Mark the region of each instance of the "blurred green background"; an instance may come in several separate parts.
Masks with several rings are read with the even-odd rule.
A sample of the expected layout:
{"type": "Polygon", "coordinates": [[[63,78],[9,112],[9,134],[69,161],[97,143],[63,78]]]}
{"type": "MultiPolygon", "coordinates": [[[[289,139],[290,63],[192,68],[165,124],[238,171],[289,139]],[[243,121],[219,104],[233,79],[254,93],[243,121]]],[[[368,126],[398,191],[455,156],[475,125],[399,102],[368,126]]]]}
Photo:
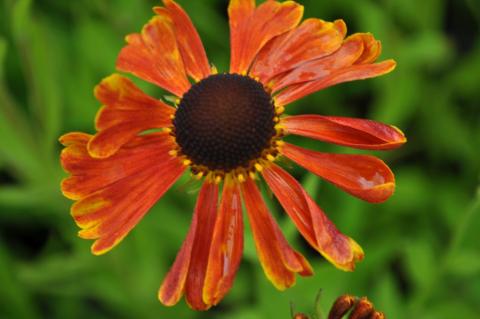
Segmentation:
{"type": "MultiPolygon", "coordinates": [[[[478,190],[480,167],[480,0],[379,0],[299,1],[306,6],[305,15],[330,20],[343,17],[349,27],[349,32],[370,31],[383,42],[383,58],[395,58],[399,64],[395,72],[382,78],[344,84],[319,92],[292,105],[287,112],[365,117],[395,125],[403,129],[410,140],[402,149],[385,153],[374,153],[387,161],[396,174],[398,191],[386,204],[374,205],[359,201],[291,164],[291,171],[302,182],[341,230],[356,239],[364,248],[366,257],[353,274],[337,270],[307,246],[274,199],[269,202],[289,241],[309,258],[316,272],[314,278],[299,278],[297,285],[283,293],[276,291],[263,275],[248,229],[244,259],[233,289],[219,306],[206,313],[198,313],[188,309],[183,300],[174,308],[165,308],[156,299],[157,290],[187,232],[198,186],[187,182],[188,176],[175,186],[116,249],[101,258],[90,255],[89,242],[76,237],[77,229],[68,213],[71,202],[61,197],[58,183],[64,175],[59,165],[59,135],[72,130],[93,133],[93,120],[99,104],[92,95],[93,87],[104,77],[114,72],[115,60],[127,34],[138,31],[152,14],[151,9],[158,1],[100,0],[0,0],[0,318],[183,318],[226,318],[230,319],[289,318],[291,301],[299,311],[310,312],[318,289],[323,289],[322,306],[326,310],[338,295],[348,293],[368,297],[391,318],[480,318],[480,214],[478,190]]],[[[202,37],[210,59],[222,71],[227,69],[229,54],[227,0],[197,1],[178,0],[190,14],[202,37]]],[[[304,147],[333,152],[361,152],[297,138],[304,147]]],[[[162,92],[143,83],[149,93],[160,96],[162,92]]]]}

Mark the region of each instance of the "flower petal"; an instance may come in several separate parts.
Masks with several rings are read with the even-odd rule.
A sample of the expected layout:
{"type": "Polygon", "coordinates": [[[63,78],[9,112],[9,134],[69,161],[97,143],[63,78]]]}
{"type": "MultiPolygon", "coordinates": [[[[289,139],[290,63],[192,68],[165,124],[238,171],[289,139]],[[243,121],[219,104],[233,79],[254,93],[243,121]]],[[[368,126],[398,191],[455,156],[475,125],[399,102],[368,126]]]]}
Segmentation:
{"type": "Polygon", "coordinates": [[[131,34],[126,37],[127,45],[120,52],[117,62],[117,68],[122,71],[131,73],[147,81],[151,82],[168,91],[180,97],[189,89],[191,85],[187,78],[186,72],[181,53],[178,48],[172,20],[167,14],[161,14],[152,18],[143,28],[141,34],[131,34]]]}
{"type": "Polygon", "coordinates": [[[107,252],[120,242],[139,221],[156,201],[163,195],[185,170],[181,162],[167,154],[171,147],[164,133],[140,137],[128,144],[114,155],[106,159],[96,159],[89,156],[86,148],[90,135],[76,133],[66,135],[60,139],[68,146],[62,151],[61,159],[63,167],[73,175],[62,182],[62,190],[67,197],[79,200],[71,207],[71,213],[80,229],[79,236],[86,239],[97,239],[92,246],[92,252],[97,255],[107,252]]]}
{"type": "Polygon", "coordinates": [[[95,95],[100,102],[104,104],[98,113],[96,119],[96,128],[98,132],[88,144],[88,149],[91,156],[98,158],[103,158],[108,157],[117,152],[120,147],[132,139],[140,132],[150,129],[165,127],[171,125],[171,120],[170,116],[175,113],[175,109],[147,95],[138,88],[132,81],[127,78],[117,74],[113,74],[102,81],[95,89],[95,95]]]}
{"type": "Polygon", "coordinates": [[[402,132],[396,127],[369,120],[343,117],[335,117],[315,115],[300,115],[283,118],[281,123],[285,128],[287,134],[292,134],[299,135],[327,142],[361,149],[380,150],[386,150],[398,148],[406,142],[406,138],[402,132]]]}
{"type": "Polygon", "coordinates": [[[294,29],[271,40],[259,53],[252,67],[250,74],[260,79],[262,83],[266,84],[275,76],[292,69],[306,62],[323,57],[332,53],[340,47],[344,39],[346,28],[344,23],[341,19],[334,22],[328,22],[318,19],[307,19],[301,25],[294,29]]]}
{"type": "Polygon", "coordinates": [[[331,54],[322,58],[305,63],[290,71],[278,76],[272,81],[273,91],[275,92],[298,83],[303,83],[326,77],[336,70],[352,66],[358,58],[362,55],[364,48],[364,42],[362,37],[358,36],[349,36],[344,40],[342,45],[338,50],[331,54]]]}
{"type": "Polygon", "coordinates": [[[203,202],[197,201],[196,214],[198,214],[198,225],[192,250],[191,261],[185,286],[185,294],[186,300],[189,306],[196,310],[206,310],[212,306],[204,302],[203,297],[203,292],[211,243],[217,214],[218,192],[218,186],[211,182],[205,181],[202,190],[206,193],[203,202]]]}
{"type": "Polygon", "coordinates": [[[372,64],[378,57],[381,52],[381,44],[370,33],[357,33],[346,38],[340,48],[330,55],[322,58],[305,63],[290,71],[276,77],[269,83],[272,87],[273,93],[282,90],[275,98],[278,105],[286,105],[304,96],[333,85],[344,82],[375,77],[392,71],[395,67],[395,61],[391,60],[387,60],[376,64],[372,64]]]}
{"type": "Polygon", "coordinates": [[[277,289],[284,290],[295,283],[295,272],[303,276],[308,276],[313,273],[310,265],[302,255],[292,249],[289,245],[278,226],[270,214],[254,181],[249,179],[242,184],[242,191],[243,199],[245,203],[259,258],[267,278],[272,282],[277,289]]]}
{"type": "Polygon", "coordinates": [[[303,6],[300,5],[293,1],[287,1],[280,3],[276,1],[267,1],[262,4],[252,12],[251,6],[253,2],[247,1],[231,1],[229,8],[231,31],[232,52],[231,59],[230,73],[236,73],[245,74],[258,53],[269,40],[290,30],[297,26],[303,15],[303,6]],[[241,14],[249,14],[248,17],[241,14]],[[238,5],[242,6],[241,9],[238,5]]]}
{"type": "Polygon", "coordinates": [[[60,156],[62,167],[72,175],[62,181],[62,193],[68,198],[75,200],[81,199],[105,187],[115,183],[124,178],[134,175],[151,167],[158,167],[160,164],[159,159],[166,158],[167,152],[173,148],[173,144],[166,133],[156,133],[136,138],[113,156],[107,159],[99,159],[91,157],[87,150],[87,146],[92,137],[91,135],[82,133],[69,133],[60,138],[61,143],[66,146],[62,151],[60,156]]]}
{"type": "Polygon", "coordinates": [[[310,244],[314,248],[333,264],[340,269],[347,271],[353,271],[355,267],[355,262],[363,259],[363,252],[360,246],[352,239],[342,234],[315,203],[298,182],[289,174],[278,166],[273,164],[261,173],[265,179],[282,206],[293,221],[302,235],[310,244]]]}
{"type": "MultiPolygon", "coordinates": [[[[198,197],[197,202],[188,234],[170,270],[164,280],[159,290],[158,295],[159,300],[166,306],[172,306],[176,304],[185,292],[187,279],[190,275],[195,276],[198,272],[198,260],[193,260],[194,245],[197,250],[196,254],[198,259],[198,245],[197,240],[205,237],[200,232],[206,229],[201,224],[207,222],[210,226],[211,219],[215,217],[215,212],[218,193],[218,189],[213,183],[205,182],[200,191],[198,197]],[[188,272],[193,268],[193,273],[188,272]]],[[[206,305],[201,302],[199,308],[203,309],[206,305]]],[[[204,281],[201,277],[199,281],[204,281]]]]}
{"type": "Polygon", "coordinates": [[[227,180],[224,185],[221,202],[218,213],[212,243],[210,249],[209,259],[204,288],[203,289],[203,298],[205,303],[216,305],[225,295],[232,286],[237,271],[240,264],[243,251],[243,230],[242,203],[239,189],[237,184],[227,180]]]}
{"type": "Polygon", "coordinates": [[[394,175],[385,163],[376,157],[363,155],[335,154],[321,153],[305,149],[286,143],[281,149],[281,153],[287,157],[313,173],[323,178],[349,193],[363,200],[376,203],[385,201],[393,194],[395,187],[395,182],[394,175]]]}
{"type": "Polygon", "coordinates": [[[155,7],[154,11],[159,14],[164,14],[165,9],[173,22],[178,46],[180,50],[187,73],[196,81],[198,81],[210,75],[211,71],[207,56],[199,35],[187,13],[184,11],[182,7],[172,0],[162,0],[166,8],[155,7]]]}
{"type": "Polygon", "coordinates": [[[256,6],[255,0],[230,0],[228,8],[229,21],[230,29],[230,40],[231,54],[230,69],[232,70],[234,65],[238,64],[240,60],[240,56],[243,45],[245,40],[243,36],[244,32],[243,30],[249,18],[254,11],[256,6]]]}
{"type": "Polygon", "coordinates": [[[379,63],[355,65],[332,73],[327,77],[317,80],[301,84],[297,84],[287,88],[278,95],[275,99],[278,105],[287,105],[305,96],[334,85],[341,83],[357,80],[361,80],[380,76],[389,73],[394,70],[396,66],[396,62],[390,59],[379,63]]]}

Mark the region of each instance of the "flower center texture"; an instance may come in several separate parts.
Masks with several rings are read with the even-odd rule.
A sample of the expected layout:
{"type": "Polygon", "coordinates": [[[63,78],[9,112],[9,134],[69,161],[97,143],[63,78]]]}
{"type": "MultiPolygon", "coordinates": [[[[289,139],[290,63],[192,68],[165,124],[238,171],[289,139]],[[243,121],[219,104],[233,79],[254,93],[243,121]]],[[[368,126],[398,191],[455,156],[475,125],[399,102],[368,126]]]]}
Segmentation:
{"type": "Polygon", "coordinates": [[[266,91],[261,83],[249,77],[236,74],[217,74],[212,75],[193,85],[183,97],[180,102],[173,121],[173,132],[181,154],[185,156],[197,167],[213,171],[228,172],[238,168],[248,169],[259,158],[263,157],[265,151],[270,149],[276,134],[275,125],[278,119],[271,95],[266,91]]]}

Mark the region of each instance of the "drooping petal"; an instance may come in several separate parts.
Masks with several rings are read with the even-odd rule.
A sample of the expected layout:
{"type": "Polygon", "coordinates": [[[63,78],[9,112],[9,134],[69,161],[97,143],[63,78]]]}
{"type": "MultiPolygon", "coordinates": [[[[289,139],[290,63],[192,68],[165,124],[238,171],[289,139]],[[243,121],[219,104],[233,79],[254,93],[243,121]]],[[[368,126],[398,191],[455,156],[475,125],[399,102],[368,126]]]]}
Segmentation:
{"type": "Polygon", "coordinates": [[[206,304],[215,305],[222,299],[232,286],[237,271],[241,260],[243,249],[243,228],[242,205],[240,192],[237,184],[227,180],[224,185],[221,202],[215,226],[212,243],[210,249],[209,260],[203,292],[203,299],[206,304]]]}
{"type": "Polygon", "coordinates": [[[347,192],[359,198],[369,202],[377,203],[382,202],[389,198],[393,194],[395,187],[395,182],[394,175],[385,163],[376,157],[364,155],[336,154],[323,153],[305,149],[286,143],[281,149],[281,153],[301,166],[332,183],[347,192]]]}
{"type": "Polygon", "coordinates": [[[92,252],[97,255],[107,252],[120,242],[139,221],[153,205],[170,187],[183,172],[185,168],[179,160],[168,155],[171,145],[165,134],[161,133],[138,137],[109,158],[103,159],[92,158],[87,151],[87,144],[91,136],[79,133],[72,133],[60,138],[66,147],[62,152],[61,159],[63,167],[73,175],[62,182],[62,190],[66,197],[78,200],[71,208],[71,213],[75,221],[81,229],[79,236],[86,239],[97,239],[92,246],[92,252]]]}
{"type": "Polygon", "coordinates": [[[260,79],[262,83],[266,84],[275,76],[292,69],[306,62],[321,58],[332,53],[338,49],[341,45],[345,36],[346,29],[345,24],[341,19],[334,22],[326,22],[320,19],[307,19],[301,25],[294,29],[271,40],[259,53],[252,67],[250,74],[260,79]]]}
{"type": "Polygon", "coordinates": [[[259,52],[269,40],[290,30],[297,26],[303,15],[303,6],[300,5],[293,1],[287,1],[280,3],[276,1],[266,1],[257,8],[252,10],[252,1],[231,1],[229,8],[231,31],[232,52],[231,59],[230,72],[243,74],[247,72],[251,64],[259,52]],[[248,17],[243,15],[248,14],[248,17]]]}
{"type": "MultiPolygon", "coordinates": [[[[172,306],[176,304],[185,292],[187,279],[190,274],[190,269],[194,270],[191,274],[193,276],[197,275],[199,267],[198,260],[198,251],[196,254],[197,260],[193,260],[193,255],[194,247],[199,250],[197,240],[205,238],[200,232],[206,229],[202,223],[211,224],[211,218],[215,218],[215,211],[217,200],[218,189],[213,183],[205,182],[200,191],[198,197],[197,202],[188,234],[170,270],[164,280],[159,290],[158,295],[159,300],[166,306],[172,306]]],[[[206,305],[200,302],[200,308],[203,309],[206,305]]],[[[204,281],[201,277],[199,281],[204,281]]],[[[195,304],[190,305],[195,306],[195,304]]]]}
{"type": "Polygon", "coordinates": [[[96,128],[98,132],[88,144],[88,149],[91,156],[98,158],[103,158],[108,157],[115,153],[121,146],[128,142],[141,132],[150,129],[165,127],[171,125],[171,116],[175,110],[166,104],[147,95],[136,86],[132,81],[127,78],[117,74],[113,74],[102,81],[95,89],[95,97],[104,105],[99,111],[96,118],[96,128]]]}
{"type": "Polygon", "coordinates": [[[339,83],[369,78],[379,76],[388,73],[394,69],[396,64],[394,60],[387,60],[376,64],[372,64],[378,57],[381,52],[381,44],[371,34],[365,33],[357,33],[346,38],[341,47],[331,55],[305,63],[290,71],[280,75],[273,79],[270,83],[274,92],[282,90],[275,98],[278,105],[286,105],[298,99],[314,92],[339,83]]]}
{"type": "Polygon", "coordinates": [[[301,115],[287,117],[282,119],[281,123],[285,128],[286,133],[304,136],[323,141],[356,148],[360,149],[381,150],[388,150],[397,148],[403,145],[406,141],[405,135],[396,127],[365,119],[312,115],[301,115]]]}
{"type": "Polygon", "coordinates": [[[126,37],[127,44],[121,51],[117,60],[117,68],[122,71],[131,73],[164,89],[180,97],[189,89],[191,85],[187,78],[186,72],[181,53],[178,47],[172,19],[166,14],[159,14],[151,19],[143,28],[141,34],[131,34],[126,37]]]}
{"type": "Polygon", "coordinates": [[[180,50],[187,73],[196,81],[198,81],[210,75],[211,71],[207,56],[199,35],[187,13],[184,11],[182,7],[172,0],[162,0],[166,8],[156,7],[155,6],[154,11],[159,14],[168,14],[173,22],[177,43],[180,50]]]}
{"type": "Polygon", "coordinates": [[[191,261],[185,286],[185,295],[187,303],[195,310],[205,310],[213,306],[204,302],[203,297],[203,292],[210,250],[217,212],[218,194],[218,186],[211,182],[207,181],[204,184],[206,194],[204,202],[198,204],[196,208],[198,211],[198,222],[196,235],[192,250],[191,261]]]}
{"type": "Polygon", "coordinates": [[[305,276],[313,275],[312,269],[308,262],[302,255],[291,248],[269,212],[258,189],[253,180],[249,179],[242,184],[242,193],[254,238],[257,251],[263,269],[267,277],[277,289],[282,290],[292,286],[295,282],[295,273],[305,276]]]}
{"type": "Polygon", "coordinates": [[[264,170],[262,174],[275,195],[302,235],[310,244],[314,248],[333,264],[340,269],[347,271],[352,271],[355,267],[355,262],[362,260],[364,255],[360,246],[352,239],[341,233],[316,204],[297,181],[285,171],[276,165],[271,165],[268,169],[264,170]]]}

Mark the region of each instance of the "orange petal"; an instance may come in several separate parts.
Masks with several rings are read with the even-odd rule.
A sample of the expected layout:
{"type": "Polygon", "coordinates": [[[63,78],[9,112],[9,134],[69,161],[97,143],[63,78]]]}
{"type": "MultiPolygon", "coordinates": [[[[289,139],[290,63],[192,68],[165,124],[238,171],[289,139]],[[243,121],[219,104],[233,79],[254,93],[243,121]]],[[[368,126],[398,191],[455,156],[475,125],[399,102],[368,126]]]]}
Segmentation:
{"type": "Polygon", "coordinates": [[[96,119],[96,128],[98,132],[88,145],[89,152],[93,157],[100,158],[108,157],[115,153],[120,147],[129,141],[141,132],[150,129],[165,127],[171,125],[171,120],[170,116],[175,112],[175,109],[147,95],[138,88],[132,81],[127,78],[117,74],[113,74],[102,81],[95,89],[95,95],[100,102],[104,104],[98,113],[96,119]]]}
{"type": "Polygon", "coordinates": [[[249,179],[242,185],[242,193],[249,218],[259,258],[266,276],[274,285],[278,290],[283,290],[295,284],[295,272],[303,276],[307,276],[312,274],[312,270],[309,264],[303,256],[290,247],[278,226],[270,214],[264,202],[258,189],[253,180],[249,179]]]}
{"type": "Polygon", "coordinates": [[[328,22],[318,19],[307,19],[301,25],[294,29],[271,40],[259,53],[252,67],[250,74],[259,78],[264,83],[268,83],[271,78],[282,73],[290,70],[306,62],[323,57],[332,53],[338,49],[342,44],[345,33],[345,24],[341,19],[334,22],[328,22]]]}
{"type": "Polygon", "coordinates": [[[393,194],[395,187],[395,182],[394,175],[385,163],[376,157],[363,155],[335,154],[322,153],[304,149],[287,143],[281,148],[281,153],[287,157],[313,173],[323,178],[349,193],[363,200],[376,203],[385,201],[393,194]]]}
{"type": "Polygon", "coordinates": [[[76,133],[72,135],[64,136],[61,140],[68,145],[62,152],[61,159],[63,167],[73,175],[62,183],[62,190],[67,197],[79,200],[71,207],[71,213],[81,230],[79,236],[86,239],[97,239],[92,246],[92,253],[97,254],[102,254],[108,251],[121,241],[139,221],[156,201],[163,195],[184,171],[184,166],[175,158],[168,155],[168,150],[172,148],[167,142],[165,134],[154,134],[140,137],[128,144],[113,156],[106,159],[95,159],[89,156],[86,147],[89,139],[76,133]]]}
{"type": "Polygon", "coordinates": [[[334,117],[315,115],[300,115],[287,117],[282,119],[282,124],[285,128],[287,134],[292,134],[299,135],[327,142],[361,149],[380,150],[386,150],[398,148],[406,142],[405,136],[398,128],[370,120],[342,117],[334,117]]]}
{"type": "Polygon", "coordinates": [[[191,20],[182,7],[172,0],[162,0],[166,8],[155,7],[154,11],[161,15],[165,9],[173,21],[177,43],[179,47],[187,73],[195,80],[198,81],[210,75],[211,71],[207,56],[199,35],[191,20]]]}
{"type": "Polygon", "coordinates": [[[91,135],[79,133],[70,133],[61,137],[61,142],[67,147],[62,150],[60,158],[62,166],[72,175],[62,181],[62,192],[67,198],[78,200],[91,194],[122,179],[136,174],[144,170],[161,165],[160,159],[168,159],[167,154],[173,147],[172,143],[165,133],[156,133],[141,137],[135,139],[110,158],[104,159],[92,158],[87,149],[88,142],[92,137],[91,135]]]}
{"type": "Polygon", "coordinates": [[[131,73],[147,81],[151,82],[168,91],[180,97],[189,89],[191,85],[187,78],[186,72],[181,53],[178,48],[172,20],[167,14],[154,16],[143,28],[141,34],[131,34],[126,37],[127,45],[120,52],[117,62],[117,67],[119,70],[131,73]]]}
{"type": "Polygon", "coordinates": [[[341,47],[332,54],[322,58],[305,63],[292,70],[281,75],[275,78],[271,83],[274,92],[278,91],[282,89],[299,83],[303,83],[327,77],[337,70],[341,70],[353,65],[358,58],[362,55],[364,48],[364,42],[362,37],[356,36],[351,36],[346,38],[341,47]]]}
{"type": "Polygon", "coordinates": [[[224,185],[222,197],[220,206],[215,226],[212,244],[210,248],[209,260],[203,293],[203,299],[206,304],[218,304],[232,286],[237,271],[241,260],[243,249],[243,229],[242,206],[240,193],[237,185],[227,180],[224,185]]]}
{"type": "Polygon", "coordinates": [[[62,145],[67,146],[77,144],[86,144],[92,137],[92,135],[80,132],[73,132],[60,136],[59,141],[62,145]]]}
{"type": "Polygon", "coordinates": [[[267,1],[262,4],[252,12],[252,2],[248,1],[231,1],[229,10],[230,16],[232,51],[230,73],[236,73],[245,74],[258,53],[269,40],[290,30],[297,26],[303,15],[303,6],[291,1],[287,1],[280,3],[276,1],[267,1]],[[248,13],[248,17],[243,14],[248,13]]]}
{"type": "Polygon", "coordinates": [[[187,303],[195,310],[205,310],[210,308],[211,304],[206,304],[203,300],[203,292],[209,255],[215,223],[217,211],[218,193],[218,186],[213,183],[206,181],[204,186],[206,194],[203,202],[198,202],[196,209],[198,212],[198,224],[192,251],[191,261],[186,283],[185,284],[185,295],[187,303]]]}
{"type": "Polygon", "coordinates": [[[276,101],[281,105],[286,105],[305,96],[328,87],[341,83],[357,80],[372,78],[386,74],[394,70],[396,66],[396,62],[393,60],[388,60],[374,64],[368,64],[356,65],[333,73],[329,76],[325,78],[303,84],[295,85],[284,90],[276,97],[276,101]]]}
{"type": "Polygon", "coordinates": [[[355,64],[369,64],[375,62],[381,53],[382,49],[380,41],[376,40],[372,34],[368,33],[358,33],[351,36],[355,37],[359,37],[363,40],[364,44],[364,50],[362,54],[355,62],[355,64]]]}
{"type": "Polygon", "coordinates": [[[285,171],[276,165],[272,165],[268,169],[264,170],[262,174],[282,206],[293,221],[302,235],[310,244],[314,248],[333,264],[340,269],[347,271],[352,271],[355,267],[355,263],[363,258],[363,252],[359,245],[352,239],[342,234],[315,203],[298,182],[290,175],[285,171]]]}
{"type": "Polygon", "coordinates": [[[243,36],[244,32],[243,30],[247,24],[247,22],[254,11],[256,6],[255,0],[230,0],[228,10],[230,30],[230,40],[231,54],[230,69],[232,70],[234,66],[238,64],[240,60],[240,56],[245,40],[243,36]]]}
{"type": "Polygon", "coordinates": [[[307,95],[317,91],[336,84],[350,81],[370,78],[382,75],[390,72],[395,68],[396,64],[394,60],[387,60],[376,64],[372,64],[378,57],[381,52],[381,44],[371,34],[365,33],[357,33],[346,38],[340,49],[328,56],[305,63],[290,71],[275,77],[270,83],[274,92],[282,91],[277,95],[275,99],[278,105],[286,105],[307,95]]]}
{"type": "Polygon", "coordinates": [[[194,309],[201,310],[208,308],[201,300],[201,293],[203,285],[206,263],[202,263],[200,259],[204,259],[203,252],[208,258],[208,248],[210,247],[209,242],[212,231],[216,211],[216,207],[218,195],[218,187],[214,184],[209,182],[205,182],[200,191],[198,197],[197,202],[188,234],[177,256],[175,261],[163,282],[159,290],[158,295],[159,300],[164,304],[168,306],[174,306],[186,291],[190,304],[194,309]],[[190,290],[195,289],[195,285],[199,285],[199,292],[190,290]],[[189,282],[187,285],[187,277],[189,282]],[[206,247],[201,246],[206,244],[206,247]]]}

